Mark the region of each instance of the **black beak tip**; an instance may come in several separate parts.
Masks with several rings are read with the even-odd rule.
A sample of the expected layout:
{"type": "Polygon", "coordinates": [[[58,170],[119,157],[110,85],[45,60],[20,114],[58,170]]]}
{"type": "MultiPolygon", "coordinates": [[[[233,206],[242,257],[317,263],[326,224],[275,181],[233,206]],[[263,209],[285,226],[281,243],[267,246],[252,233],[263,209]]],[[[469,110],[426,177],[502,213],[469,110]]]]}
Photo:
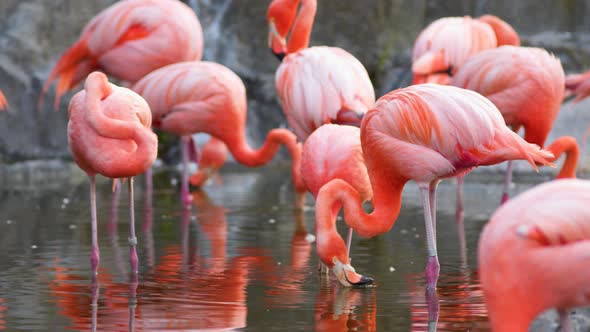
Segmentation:
{"type": "Polygon", "coordinates": [[[273,53],[278,60],[281,61],[283,60],[286,55],[284,52],[279,53],[275,53],[273,50],[273,53]]]}
{"type": "Polygon", "coordinates": [[[362,278],[358,281],[360,282],[355,283],[354,286],[359,287],[368,286],[373,284],[374,280],[374,279],[369,277],[363,276],[360,277],[362,278]]]}

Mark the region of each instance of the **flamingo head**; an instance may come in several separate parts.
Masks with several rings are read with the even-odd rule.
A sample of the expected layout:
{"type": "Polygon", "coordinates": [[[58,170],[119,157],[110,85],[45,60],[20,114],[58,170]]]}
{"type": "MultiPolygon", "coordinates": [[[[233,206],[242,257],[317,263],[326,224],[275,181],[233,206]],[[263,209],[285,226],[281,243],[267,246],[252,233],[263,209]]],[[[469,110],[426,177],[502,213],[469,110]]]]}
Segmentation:
{"type": "Polygon", "coordinates": [[[316,246],[318,255],[320,259],[334,274],[343,286],[347,287],[362,286],[366,286],[373,283],[373,279],[356,273],[354,268],[351,265],[346,251],[346,247],[342,239],[334,234],[331,236],[325,236],[321,231],[317,233],[317,239],[316,246]]]}
{"type": "Polygon", "coordinates": [[[297,15],[298,1],[292,0],[273,0],[268,8],[267,15],[267,19],[269,26],[268,46],[279,60],[282,60],[287,53],[287,46],[286,37],[294,22],[296,15],[297,15]]]}

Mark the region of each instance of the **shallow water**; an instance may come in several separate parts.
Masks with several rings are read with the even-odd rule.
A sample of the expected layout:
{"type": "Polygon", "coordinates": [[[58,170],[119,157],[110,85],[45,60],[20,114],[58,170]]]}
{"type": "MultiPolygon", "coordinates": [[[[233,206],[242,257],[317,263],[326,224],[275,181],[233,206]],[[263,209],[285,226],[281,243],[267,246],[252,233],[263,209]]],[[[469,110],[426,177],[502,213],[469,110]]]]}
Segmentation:
{"type": "MultiPolygon", "coordinates": [[[[172,331],[238,329],[246,331],[296,330],[307,331],[425,331],[435,326],[441,331],[488,331],[487,317],[476,271],[476,251],[479,232],[500,200],[500,176],[473,175],[466,178],[465,253],[461,249],[455,215],[455,181],[444,181],[438,189],[438,245],[441,273],[436,294],[425,294],[423,272],[426,262],[426,251],[421,203],[417,188],[411,184],[405,189],[401,213],[393,229],[387,234],[370,239],[353,238],[352,262],[358,272],[376,278],[376,287],[361,289],[345,289],[332,277],[318,274],[315,247],[305,229],[313,233],[313,198],[308,196],[308,209],[302,214],[295,211],[288,169],[275,167],[255,170],[230,169],[202,191],[193,192],[193,204],[190,210],[182,209],[177,188],[173,184],[178,174],[171,172],[158,173],[151,202],[143,190],[143,177],[135,182],[135,206],[139,243],[140,272],[136,282],[129,277],[128,248],[129,205],[126,185],[118,196],[111,193],[111,183],[99,181],[98,210],[101,257],[98,282],[92,285],[89,258],[91,245],[88,194],[89,182],[80,177],[57,186],[50,180],[30,185],[9,185],[0,197],[0,331],[88,331],[94,327],[99,331],[172,331]]],[[[541,175],[517,185],[513,192],[520,191],[546,179],[541,175]]]]}

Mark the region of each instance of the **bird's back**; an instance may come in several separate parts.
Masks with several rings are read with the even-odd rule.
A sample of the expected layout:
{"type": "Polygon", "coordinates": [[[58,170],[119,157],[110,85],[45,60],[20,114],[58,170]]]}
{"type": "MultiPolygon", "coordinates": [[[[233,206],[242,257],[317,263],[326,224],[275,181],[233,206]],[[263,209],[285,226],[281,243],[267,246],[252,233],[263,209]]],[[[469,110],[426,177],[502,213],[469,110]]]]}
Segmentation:
{"type": "Polygon", "coordinates": [[[83,32],[81,39],[87,39],[88,50],[95,58],[99,66],[108,73],[125,81],[134,82],[153,70],[168,64],[184,61],[200,60],[203,46],[202,28],[195,14],[190,7],[176,0],[128,0],[119,2],[104,10],[88,23],[83,32]]]}
{"type": "Polygon", "coordinates": [[[275,74],[275,85],[281,100],[282,106],[291,127],[300,140],[304,140],[318,127],[327,123],[354,124],[359,125],[363,115],[373,104],[375,100],[374,90],[366,70],[360,62],[349,53],[339,48],[319,46],[305,49],[289,55],[285,58],[275,74]]]}
{"type": "Polygon", "coordinates": [[[452,176],[463,170],[467,170],[477,166],[498,163],[510,158],[527,160],[534,165],[533,160],[548,163],[545,159],[551,155],[535,146],[527,143],[506,127],[499,111],[490,101],[475,92],[450,86],[445,86],[434,84],[421,84],[394,91],[380,98],[365,117],[361,131],[361,139],[366,162],[369,167],[393,167],[396,173],[404,174],[406,178],[420,181],[429,182],[436,178],[452,176]]]}
{"type": "MultiPolygon", "coordinates": [[[[564,95],[564,73],[560,61],[543,49],[537,48],[503,46],[498,48],[483,51],[470,58],[458,71],[453,79],[453,85],[475,91],[490,99],[498,108],[509,125],[519,125],[542,121],[547,122],[545,126],[549,130],[559,110],[564,95]]],[[[534,142],[538,144],[543,144],[543,142],[534,142]]]]}
{"type": "Polygon", "coordinates": [[[359,193],[363,201],[372,198],[372,191],[362,153],[360,142],[360,129],[356,127],[343,125],[328,124],[322,126],[312,133],[306,141],[303,148],[301,165],[302,169],[302,176],[307,188],[315,197],[323,185],[336,178],[342,179],[353,186],[359,193]]]}
{"type": "Polygon", "coordinates": [[[241,79],[229,69],[217,63],[200,61],[192,61],[169,65],[155,71],[143,78],[133,86],[133,90],[137,92],[144,97],[150,106],[156,126],[179,135],[185,135],[200,132],[207,132],[216,131],[214,136],[223,137],[230,135],[238,135],[245,125],[246,115],[246,91],[241,79]]]}

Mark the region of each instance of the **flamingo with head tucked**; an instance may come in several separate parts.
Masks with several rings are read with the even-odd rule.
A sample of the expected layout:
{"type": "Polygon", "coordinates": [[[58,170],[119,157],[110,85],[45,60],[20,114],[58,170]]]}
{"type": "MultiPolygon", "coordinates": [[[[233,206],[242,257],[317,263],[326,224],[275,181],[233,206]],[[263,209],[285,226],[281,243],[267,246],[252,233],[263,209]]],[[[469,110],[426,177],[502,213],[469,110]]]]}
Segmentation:
{"type": "MultiPolygon", "coordinates": [[[[300,167],[301,144],[297,143],[295,135],[287,129],[274,129],[270,131],[263,146],[257,150],[252,149],[246,141],[245,132],[247,106],[245,86],[237,75],[229,69],[219,64],[210,62],[193,61],[168,65],[153,72],[143,78],[133,86],[133,90],[143,96],[151,107],[155,127],[175,134],[185,138],[194,133],[207,133],[224,143],[238,162],[251,167],[264,165],[274,157],[281,145],[285,145],[293,159],[292,175],[299,201],[305,192],[305,188],[300,179],[300,167]]],[[[188,195],[188,176],[186,164],[188,157],[188,150],[183,148],[183,159],[185,163],[182,184],[183,202],[190,202],[188,195]]]]}
{"type": "MultiPolygon", "coordinates": [[[[475,91],[486,97],[495,104],[502,114],[507,125],[517,132],[520,127],[524,128],[524,139],[528,142],[543,147],[560,109],[564,93],[564,73],[560,61],[543,49],[537,48],[503,46],[498,48],[483,51],[473,56],[463,64],[452,79],[453,85],[475,91]]],[[[574,137],[565,136],[559,138],[546,149],[555,155],[550,161],[554,161],[566,152],[566,160],[557,178],[569,178],[574,177],[579,154],[579,149],[574,137]]],[[[512,168],[512,162],[508,161],[508,167],[504,185],[502,203],[508,199],[512,168]]]]}
{"type": "Polygon", "coordinates": [[[104,74],[95,71],[89,75],[85,83],[85,89],[74,96],[70,102],[68,110],[68,140],[74,159],[78,166],[89,175],[91,183],[90,195],[91,201],[92,242],[91,266],[95,275],[99,261],[99,252],[97,232],[95,175],[99,174],[112,178],[129,178],[130,203],[130,235],[129,240],[132,272],[137,273],[138,261],[136,249],[133,190],[133,176],[143,173],[152,165],[157,156],[157,137],[151,130],[151,114],[148,104],[138,95],[132,91],[110,84],[104,74]]]}
{"type": "Polygon", "coordinates": [[[464,63],[470,57],[484,50],[493,48],[503,45],[520,45],[520,38],[514,29],[507,23],[493,15],[485,15],[475,19],[468,16],[462,17],[445,17],[436,20],[423,30],[417,38],[414,45],[412,70],[414,75],[413,84],[428,83],[449,84],[452,76],[464,63]]]}
{"type": "Polygon", "coordinates": [[[590,268],[590,209],[588,205],[590,198],[590,182],[576,179],[565,179],[547,183],[536,187],[516,197],[500,207],[492,216],[482,233],[479,244],[479,265],[481,282],[493,332],[515,332],[528,331],[531,321],[540,313],[551,308],[557,308],[560,314],[561,326],[562,331],[573,331],[569,323],[567,309],[590,305],[590,268]]]}
{"type": "Polygon", "coordinates": [[[290,126],[300,140],[304,141],[315,129],[324,124],[331,123],[346,124],[359,126],[363,115],[375,103],[375,93],[367,72],[361,63],[353,56],[341,48],[322,46],[308,48],[310,36],[317,7],[317,0],[273,0],[268,8],[267,17],[269,28],[269,46],[277,57],[282,60],[275,77],[275,85],[280,98],[283,110],[290,126]],[[290,33],[288,43],[285,37],[290,33]]]}
{"type": "Polygon", "coordinates": [[[74,87],[90,73],[95,70],[99,70],[120,80],[133,83],[157,68],[174,63],[184,61],[200,60],[203,46],[202,29],[194,11],[188,6],[177,0],[129,0],[116,3],[101,12],[86,25],[80,37],[60,58],[44,84],[40,104],[49,86],[56,80],[58,81],[54,107],[58,109],[60,97],[74,87]]]}
{"type": "Polygon", "coordinates": [[[343,285],[348,286],[367,283],[367,278],[356,273],[349,261],[344,242],[335,229],[336,215],[335,205],[343,205],[345,222],[361,236],[368,237],[387,232],[393,225],[400,211],[402,189],[409,180],[417,182],[422,195],[424,211],[429,260],[426,269],[427,285],[432,288],[436,286],[439,270],[436,241],[435,190],[440,180],[468,172],[477,166],[490,165],[513,159],[526,159],[534,168],[536,163],[547,164],[552,154],[526,142],[506,126],[498,109],[486,98],[474,92],[454,87],[434,84],[421,84],[394,91],[380,98],[373,109],[366,114],[361,127],[361,146],[373,193],[373,212],[367,213],[363,210],[361,197],[358,191],[348,183],[337,178],[320,188],[316,203],[316,232],[318,257],[332,270],[343,285]]]}

